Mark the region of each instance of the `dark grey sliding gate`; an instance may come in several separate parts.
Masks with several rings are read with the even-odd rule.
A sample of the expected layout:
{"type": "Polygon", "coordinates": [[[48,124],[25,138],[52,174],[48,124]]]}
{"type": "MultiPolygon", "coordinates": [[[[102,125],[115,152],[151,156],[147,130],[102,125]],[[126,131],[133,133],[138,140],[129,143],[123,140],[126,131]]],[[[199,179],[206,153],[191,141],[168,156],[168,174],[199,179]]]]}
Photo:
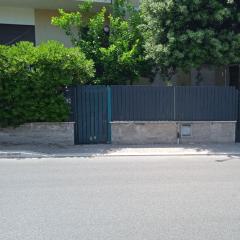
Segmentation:
{"type": "Polygon", "coordinates": [[[74,90],[74,108],[75,130],[75,144],[88,144],[105,143],[110,142],[110,133],[109,129],[110,119],[110,113],[111,109],[110,104],[110,91],[109,87],[103,86],[77,86],[74,90]]]}
{"type": "Polygon", "coordinates": [[[237,115],[238,91],[233,87],[199,87],[175,87],[175,98],[176,102],[175,106],[176,112],[175,120],[178,121],[236,121],[237,115]]]}
{"type": "Polygon", "coordinates": [[[174,120],[174,92],[172,87],[141,86],[112,86],[112,120],[115,121],[166,121],[174,120]]]}
{"type": "Polygon", "coordinates": [[[145,86],[112,86],[112,120],[115,121],[236,121],[237,117],[238,95],[238,91],[233,87],[167,87],[145,86]]]}

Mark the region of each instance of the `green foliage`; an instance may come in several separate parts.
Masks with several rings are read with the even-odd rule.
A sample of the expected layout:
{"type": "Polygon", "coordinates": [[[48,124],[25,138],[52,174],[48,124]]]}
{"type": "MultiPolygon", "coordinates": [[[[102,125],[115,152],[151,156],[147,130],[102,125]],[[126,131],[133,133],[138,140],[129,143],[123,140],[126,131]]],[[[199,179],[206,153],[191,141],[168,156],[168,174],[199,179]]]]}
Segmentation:
{"type": "Polygon", "coordinates": [[[59,11],[60,16],[52,18],[52,24],[61,27],[71,39],[73,45],[80,48],[85,54],[88,59],[93,59],[96,71],[96,78],[90,84],[104,84],[108,85],[113,84],[126,84],[131,83],[139,78],[140,75],[151,75],[151,71],[152,67],[150,61],[146,61],[144,57],[143,38],[138,26],[141,24],[141,20],[139,12],[130,5],[127,4],[125,0],[116,0],[114,2],[112,14],[109,14],[105,7],[95,14],[90,11],[92,7],[90,2],[81,3],[78,11],[69,13],[61,9],[59,11]],[[104,27],[108,26],[110,29],[109,33],[104,32],[104,27]]]}
{"type": "Polygon", "coordinates": [[[14,46],[0,46],[0,126],[16,125],[27,122],[48,121],[63,121],[67,119],[69,112],[68,106],[63,95],[63,90],[66,86],[76,82],[83,84],[89,79],[94,76],[93,63],[85,58],[84,54],[77,48],[65,48],[61,43],[53,42],[44,43],[35,48],[30,42],[21,42],[14,46]]]}
{"type": "Polygon", "coordinates": [[[167,75],[175,72],[179,68],[187,71],[191,69],[200,67],[204,64],[217,65],[224,65],[240,63],[240,2],[237,0],[188,0],[143,0],[141,7],[141,11],[144,22],[142,26],[142,30],[145,34],[146,41],[145,45],[147,53],[147,58],[152,59],[161,67],[161,72],[167,75]]]}

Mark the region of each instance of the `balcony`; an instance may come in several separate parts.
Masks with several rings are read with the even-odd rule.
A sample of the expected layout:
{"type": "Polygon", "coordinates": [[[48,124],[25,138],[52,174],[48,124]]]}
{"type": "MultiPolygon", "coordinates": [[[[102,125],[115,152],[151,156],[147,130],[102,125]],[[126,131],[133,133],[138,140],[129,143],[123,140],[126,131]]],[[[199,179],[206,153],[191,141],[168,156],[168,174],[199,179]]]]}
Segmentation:
{"type": "MultiPolygon", "coordinates": [[[[45,9],[57,9],[62,8],[68,10],[72,10],[76,9],[79,4],[80,3],[83,1],[79,0],[0,0],[0,6],[17,7],[26,8],[45,9]]],[[[94,0],[94,6],[96,6],[105,4],[109,4],[113,1],[111,0],[94,0]]]]}

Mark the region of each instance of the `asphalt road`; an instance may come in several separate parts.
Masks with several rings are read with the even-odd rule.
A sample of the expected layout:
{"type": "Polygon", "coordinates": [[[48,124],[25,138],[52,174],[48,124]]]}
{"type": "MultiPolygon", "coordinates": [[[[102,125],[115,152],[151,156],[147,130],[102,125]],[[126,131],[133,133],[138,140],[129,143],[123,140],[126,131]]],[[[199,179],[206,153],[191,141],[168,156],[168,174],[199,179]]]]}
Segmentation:
{"type": "Polygon", "coordinates": [[[122,157],[63,159],[40,159],[0,160],[0,240],[155,240],[240,240],[240,159],[236,157],[198,157],[122,157]]]}

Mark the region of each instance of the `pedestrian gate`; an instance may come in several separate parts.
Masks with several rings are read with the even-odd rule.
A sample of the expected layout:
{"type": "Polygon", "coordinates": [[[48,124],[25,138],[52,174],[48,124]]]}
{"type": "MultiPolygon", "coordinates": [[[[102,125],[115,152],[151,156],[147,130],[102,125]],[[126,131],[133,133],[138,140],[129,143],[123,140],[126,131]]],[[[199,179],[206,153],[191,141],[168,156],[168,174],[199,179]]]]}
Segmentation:
{"type": "Polygon", "coordinates": [[[75,131],[75,144],[88,144],[107,143],[111,141],[110,131],[111,111],[111,95],[110,88],[105,86],[76,86],[74,90],[74,109],[75,131]]]}

